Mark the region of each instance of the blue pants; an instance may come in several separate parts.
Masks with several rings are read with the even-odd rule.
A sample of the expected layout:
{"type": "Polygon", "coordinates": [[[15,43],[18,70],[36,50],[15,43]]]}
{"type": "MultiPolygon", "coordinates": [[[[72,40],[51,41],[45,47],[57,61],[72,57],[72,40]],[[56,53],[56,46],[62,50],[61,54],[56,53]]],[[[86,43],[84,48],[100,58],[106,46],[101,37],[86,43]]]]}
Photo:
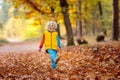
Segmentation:
{"type": "Polygon", "coordinates": [[[55,61],[57,52],[56,50],[48,49],[47,52],[49,53],[51,60],[52,65],[52,69],[55,69],[56,67],[55,61]]]}

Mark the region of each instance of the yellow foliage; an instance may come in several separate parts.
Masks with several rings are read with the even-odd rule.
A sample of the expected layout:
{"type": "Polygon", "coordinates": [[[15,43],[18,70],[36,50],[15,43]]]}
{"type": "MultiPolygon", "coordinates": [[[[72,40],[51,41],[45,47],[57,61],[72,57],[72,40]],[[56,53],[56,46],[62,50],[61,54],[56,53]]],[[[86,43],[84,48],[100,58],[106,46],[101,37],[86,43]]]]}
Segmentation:
{"type": "Polygon", "coordinates": [[[25,37],[28,38],[34,38],[39,37],[40,32],[39,34],[40,30],[40,26],[38,26],[30,25],[26,27],[26,32],[25,37]]]}
{"type": "Polygon", "coordinates": [[[41,21],[42,20],[36,19],[29,19],[27,23],[28,23],[27,28],[26,26],[25,38],[29,39],[30,38],[36,38],[40,37],[44,29],[45,28],[40,25],[41,21]]]}
{"type": "Polygon", "coordinates": [[[32,12],[26,12],[24,15],[25,19],[30,19],[32,17],[37,15],[39,13],[35,12],[31,11],[32,12]]]}

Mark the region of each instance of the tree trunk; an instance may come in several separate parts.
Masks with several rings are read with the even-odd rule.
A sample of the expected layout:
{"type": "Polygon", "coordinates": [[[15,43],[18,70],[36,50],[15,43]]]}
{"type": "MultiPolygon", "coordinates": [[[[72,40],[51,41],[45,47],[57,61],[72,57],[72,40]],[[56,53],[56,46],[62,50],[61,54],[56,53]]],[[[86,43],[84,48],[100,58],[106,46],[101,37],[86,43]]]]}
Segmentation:
{"type": "Polygon", "coordinates": [[[67,34],[67,44],[68,46],[73,45],[74,45],[74,42],[72,29],[69,17],[68,13],[66,12],[67,13],[63,13],[64,18],[64,22],[67,34]]]}
{"type": "Polygon", "coordinates": [[[78,0],[78,12],[79,18],[77,23],[78,29],[78,37],[82,38],[82,23],[80,15],[81,17],[81,2],[82,1],[78,0]]]}
{"type": "Polygon", "coordinates": [[[96,29],[94,25],[92,27],[92,34],[95,35],[96,34],[96,30],[94,29],[96,29]]]}
{"type": "Polygon", "coordinates": [[[101,2],[99,0],[98,4],[100,16],[104,15],[103,14],[101,2]]]}
{"type": "Polygon", "coordinates": [[[77,33],[78,33],[78,37],[82,38],[82,21],[80,19],[77,23],[78,28],[77,33]]]}
{"type": "Polygon", "coordinates": [[[64,18],[64,22],[67,34],[67,46],[75,45],[74,44],[74,42],[72,29],[69,17],[68,10],[68,5],[66,0],[60,0],[60,5],[62,9],[62,13],[64,18]]]}
{"type": "Polygon", "coordinates": [[[119,36],[119,17],[118,4],[118,0],[113,0],[113,20],[112,33],[112,40],[118,40],[119,36]]]}
{"type": "Polygon", "coordinates": [[[57,26],[57,30],[59,38],[62,38],[60,32],[60,27],[58,23],[57,26]]]}
{"type": "MultiPolygon", "coordinates": [[[[58,23],[57,24],[57,30],[59,38],[61,38],[60,31],[60,27],[58,23]]],[[[54,9],[55,10],[51,5],[51,8],[52,16],[56,19],[56,15],[58,15],[54,13],[54,9]]],[[[57,20],[54,21],[58,22],[57,21],[57,20]]]]}

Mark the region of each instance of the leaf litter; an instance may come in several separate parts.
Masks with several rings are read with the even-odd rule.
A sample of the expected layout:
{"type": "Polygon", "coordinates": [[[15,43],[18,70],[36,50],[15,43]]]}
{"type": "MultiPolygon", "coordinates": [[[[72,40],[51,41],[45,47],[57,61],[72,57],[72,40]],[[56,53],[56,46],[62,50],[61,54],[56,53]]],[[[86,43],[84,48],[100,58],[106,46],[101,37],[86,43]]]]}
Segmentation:
{"type": "Polygon", "coordinates": [[[24,51],[18,54],[17,54],[14,52],[7,53],[3,54],[0,54],[0,80],[120,80],[120,42],[108,42],[106,43],[100,43],[92,45],[84,46],[75,46],[63,47],[59,52],[58,50],[58,55],[62,56],[61,57],[57,65],[57,68],[54,70],[51,69],[51,62],[48,54],[44,52],[39,52],[37,51],[25,53],[24,51]]]}

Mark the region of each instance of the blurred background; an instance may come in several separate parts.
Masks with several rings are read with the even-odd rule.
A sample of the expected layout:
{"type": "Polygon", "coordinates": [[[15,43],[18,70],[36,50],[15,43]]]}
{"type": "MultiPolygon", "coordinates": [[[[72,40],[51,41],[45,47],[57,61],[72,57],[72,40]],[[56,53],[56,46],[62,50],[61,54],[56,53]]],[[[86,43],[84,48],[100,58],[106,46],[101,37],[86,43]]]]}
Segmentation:
{"type": "Polygon", "coordinates": [[[60,38],[67,41],[67,45],[81,44],[80,42],[84,40],[85,43],[93,43],[99,41],[108,41],[112,39],[113,40],[119,40],[120,36],[119,35],[120,31],[119,27],[120,23],[120,1],[118,0],[70,0],[0,0],[0,43],[7,42],[16,42],[31,41],[40,40],[41,37],[43,33],[46,29],[45,28],[47,21],[51,20],[55,20],[58,24],[58,28],[57,30],[59,33],[60,38]],[[80,39],[81,41],[77,40],[80,39]]]}

